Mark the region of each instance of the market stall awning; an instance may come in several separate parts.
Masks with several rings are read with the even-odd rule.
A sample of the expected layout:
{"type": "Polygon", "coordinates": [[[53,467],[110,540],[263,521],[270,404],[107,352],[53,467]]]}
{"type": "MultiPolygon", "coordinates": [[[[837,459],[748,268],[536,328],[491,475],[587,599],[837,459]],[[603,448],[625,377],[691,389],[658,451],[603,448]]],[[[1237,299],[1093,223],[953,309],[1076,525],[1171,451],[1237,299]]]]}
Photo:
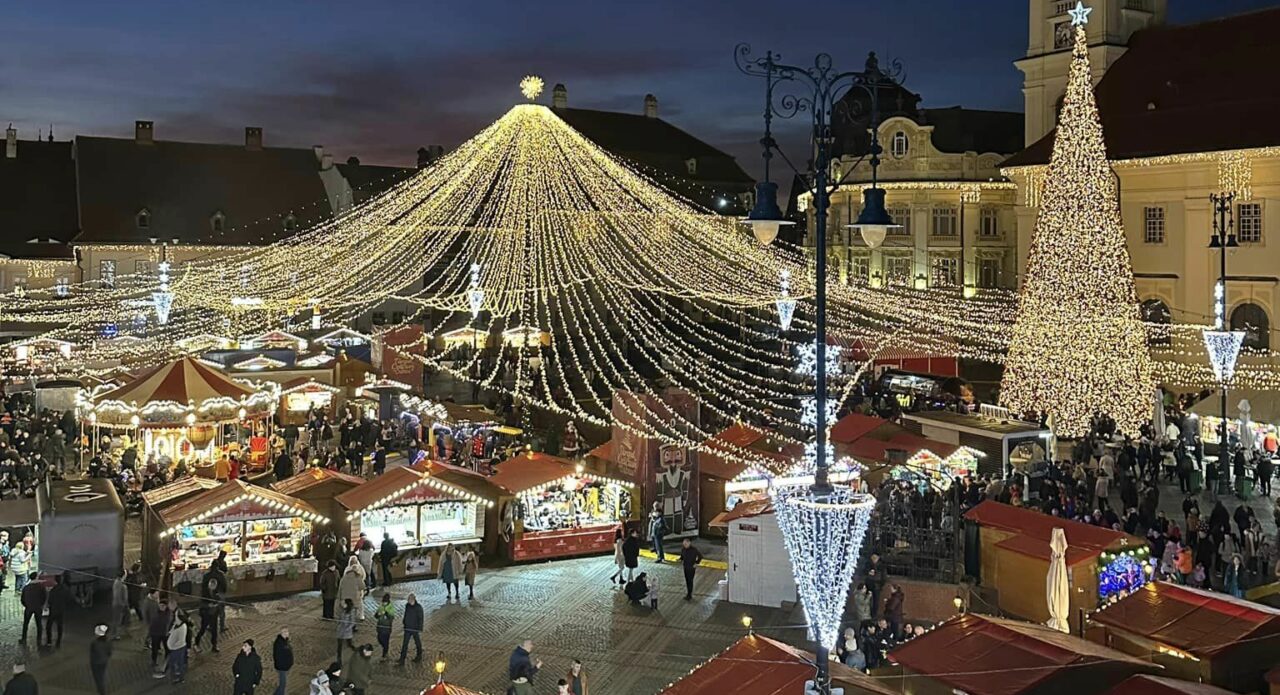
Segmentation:
{"type": "Polygon", "coordinates": [[[427,473],[434,478],[454,485],[490,502],[495,501],[507,491],[493,484],[489,477],[470,469],[441,462],[424,459],[410,468],[415,471],[427,473]]]}
{"type": "Polygon", "coordinates": [[[218,514],[235,514],[234,508],[239,506],[242,513],[261,518],[275,511],[281,516],[302,516],[319,523],[325,523],[329,521],[307,502],[271,489],[246,483],[240,479],[222,483],[217,487],[198,494],[182,502],[160,511],[159,515],[166,528],[165,534],[174,533],[183,526],[201,522],[218,514]]]}
{"type": "Polygon", "coordinates": [[[1192,682],[1171,678],[1148,675],[1137,675],[1129,678],[1102,695],[1233,695],[1231,691],[1207,683],[1192,682]]]}
{"type": "Polygon", "coordinates": [[[909,670],[969,695],[1031,695],[1037,693],[1098,693],[1135,674],[1158,672],[1159,666],[1041,625],[968,613],[954,617],[891,651],[888,657],[909,670]]]}
{"type": "Polygon", "coordinates": [[[803,452],[774,443],[772,431],[740,423],[729,427],[704,442],[705,450],[699,452],[698,466],[701,474],[724,480],[732,480],[749,469],[752,463],[765,463],[781,469],[796,461],[803,452]],[[755,456],[755,461],[748,461],[746,456],[755,456]],[[748,450],[751,454],[744,454],[741,450],[748,450]]]}
{"type": "Polygon", "coordinates": [[[254,391],[191,357],[185,357],[145,372],[122,386],[99,396],[98,401],[116,401],[141,404],[160,401],[167,401],[181,404],[194,403],[221,397],[239,400],[253,395],[254,391]]]}
{"type": "Polygon", "coordinates": [[[451,483],[406,467],[397,467],[364,482],[360,485],[336,497],[335,501],[350,512],[355,513],[370,509],[403,503],[438,500],[469,501],[492,505],[492,501],[485,499],[451,483]]]}
{"type": "Polygon", "coordinates": [[[142,493],[143,502],[149,507],[158,508],[191,495],[215,488],[221,485],[220,481],[199,476],[187,476],[162,486],[142,493]]]}
{"type": "Polygon", "coordinates": [[[1091,615],[1090,619],[1113,629],[1157,642],[1201,659],[1210,658],[1230,650],[1240,644],[1267,639],[1280,639],[1280,610],[1239,599],[1226,594],[1212,593],[1164,582],[1149,582],[1138,590],[1091,615]]]}
{"type": "Polygon", "coordinates": [[[538,452],[529,452],[508,459],[497,466],[497,473],[489,478],[489,482],[511,494],[517,494],[575,474],[577,469],[575,464],[567,459],[538,452]]]}
{"type": "Polygon", "coordinates": [[[1063,528],[1070,547],[1092,551],[1095,555],[1105,551],[1128,549],[1136,550],[1147,545],[1143,539],[1117,531],[1044,514],[1040,512],[987,500],[965,513],[965,518],[982,526],[1004,530],[1016,535],[1026,536],[1033,540],[1042,542],[1046,560],[1053,528],[1063,528]]]}
{"type": "MultiPolygon", "coordinates": [[[[722,652],[701,664],[687,675],[661,691],[662,695],[797,695],[803,692],[805,682],[814,679],[813,655],[762,635],[748,633],[722,652]]],[[[896,695],[898,691],[865,674],[832,661],[830,668],[833,687],[844,688],[845,695],[896,695]]]]}
{"type": "Polygon", "coordinates": [[[829,432],[829,439],[833,442],[847,444],[868,436],[878,439],[890,439],[895,435],[908,432],[906,428],[883,418],[857,413],[851,413],[839,419],[831,428],[829,432]]]}
{"type": "Polygon", "coordinates": [[[295,495],[319,485],[331,482],[340,482],[353,488],[366,482],[365,478],[319,467],[311,467],[283,481],[278,481],[271,486],[275,491],[287,495],[295,495]]]}

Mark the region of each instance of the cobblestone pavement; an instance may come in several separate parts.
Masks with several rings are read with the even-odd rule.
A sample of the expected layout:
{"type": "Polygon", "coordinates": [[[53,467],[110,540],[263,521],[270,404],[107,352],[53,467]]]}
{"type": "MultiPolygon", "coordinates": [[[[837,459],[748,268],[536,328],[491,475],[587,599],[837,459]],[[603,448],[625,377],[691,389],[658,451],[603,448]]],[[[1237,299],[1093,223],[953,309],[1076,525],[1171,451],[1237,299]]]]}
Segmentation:
{"type": "MultiPolygon", "coordinates": [[[[609,695],[651,695],[729,645],[742,634],[741,615],[750,611],[758,629],[801,622],[800,616],[756,607],[747,608],[713,600],[723,572],[699,569],[693,602],[684,602],[680,568],[642,560],[642,569],[659,578],[660,603],[658,612],[633,607],[607,580],[613,570],[611,556],[511,567],[480,573],[475,600],[446,604],[441,583],[428,580],[397,585],[389,589],[397,605],[412,591],[427,608],[424,661],[398,669],[394,662],[400,645],[399,620],[392,642],[392,661],[376,665],[370,695],[417,692],[435,681],[430,665],[438,652],[448,661],[447,681],[496,695],[505,692],[507,659],[513,647],[526,637],[535,640],[535,655],[546,663],[535,684],[538,693],[555,693],[555,683],[576,657],[585,663],[593,692],[609,695]]],[[[183,686],[151,678],[148,655],[141,646],[141,631],[135,622],[132,634],[118,642],[109,670],[109,693],[232,692],[231,663],[242,640],[253,638],[263,659],[264,679],[257,692],[269,694],[276,685],[270,657],[272,639],[281,627],[289,627],[296,657],[287,692],[306,693],[308,679],[334,659],[336,644],[332,625],[321,621],[318,593],[305,594],[256,602],[230,610],[221,653],[192,654],[190,675],[183,686]]],[[[60,651],[26,650],[16,644],[21,631],[21,608],[11,591],[0,596],[0,664],[6,679],[11,664],[25,656],[45,695],[94,692],[86,661],[92,622],[89,615],[77,616],[60,651]]],[[[372,623],[366,623],[356,636],[356,643],[376,643],[372,623]]],[[[802,631],[788,629],[769,632],[785,639],[803,640],[802,631]]]]}

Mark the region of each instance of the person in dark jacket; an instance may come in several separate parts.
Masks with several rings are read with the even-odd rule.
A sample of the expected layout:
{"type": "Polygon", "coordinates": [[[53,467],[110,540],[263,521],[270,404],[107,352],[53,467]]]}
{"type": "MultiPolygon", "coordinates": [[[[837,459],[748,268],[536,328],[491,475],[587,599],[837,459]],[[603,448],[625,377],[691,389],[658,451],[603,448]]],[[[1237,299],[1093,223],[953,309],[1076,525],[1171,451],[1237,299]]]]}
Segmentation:
{"type": "Polygon", "coordinates": [[[632,529],[623,544],[622,550],[627,573],[625,581],[629,582],[634,579],[635,571],[638,567],[638,561],[640,550],[640,539],[637,531],[632,529]]]}
{"type": "Polygon", "coordinates": [[[346,688],[354,695],[366,695],[372,675],[372,664],[373,646],[369,644],[363,644],[355,653],[343,669],[343,676],[346,683],[346,688]]]}
{"type": "Polygon", "coordinates": [[[385,587],[392,585],[391,566],[398,554],[398,546],[388,533],[384,533],[384,538],[380,547],[379,557],[382,574],[382,585],[385,587]]]}
{"type": "Polygon", "coordinates": [[[274,695],[285,695],[286,689],[287,676],[294,663],[294,657],[292,647],[289,640],[289,628],[283,628],[273,642],[273,665],[278,675],[278,684],[274,695]]]}
{"type": "Polygon", "coordinates": [[[322,600],[322,617],[326,619],[335,619],[334,610],[339,591],[339,579],[335,560],[329,560],[320,576],[319,584],[322,600]]]}
{"type": "Polygon", "coordinates": [[[39,695],[38,683],[32,675],[26,672],[25,665],[20,662],[13,665],[13,675],[6,685],[3,691],[4,695],[39,695]]]}
{"type": "Polygon", "coordinates": [[[95,637],[91,643],[89,653],[90,668],[98,695],[106,695],[106,672],[112,653],[112,644],[108,637],[109,629],[107,625],[101,624],[94,629],[95,637]]]}
{"type": "Polygon", "coordinates": [[[47,601],[48,613],[46,628],[46,646],[53,646],[55,642],[53,635],[55,626],[57,630],[56,646],[60,648],[63,632],[63,625],[65,614],[73,599],[70,585],[70,572],[65,572],[61,575],[57,576],[55,585],[49,592],[47,601]]]}
{"type": "Polygon", "coordinates": [[[904,617],[905,595],[897,584],[889,585],[890,593],[885,602],[883,616],[889,623],[889,637],[893,639],[900,639],[904,617]]]}
{"type": "Polygon", "coordinates": [[[285,480],[293,475],[293,461],[290,455],[284,450],[280,449],[275,459],[273,466],[273,472],[277,482],[285,480]]]}
{"type": "Polygon", "coordinates": [[[542,661],[532,659],[531,654],[534,647],[533,641],[526,639],[512,651],[509,661],[509,679],[513,681],[519,678],[527,678],[530,683],[542,665],[542,661]]]}
{"type": "Polygon", "coordinates": [[[697,566],[702,561],[703,557],[700,551],[692,545],[692,541],[688,538],[682,540],[682,546],[680,554],[680,561],[683,568],[683,572],[686,586],[686,595],[685,600],[692,600],[693,582],[697,566]]]}
{"type": "Polygon", "coordinates": [[[165,673],[162,669],[157,671],[157,660],[161,649],[165,644],[170,629],[176,615],[176,604],[172,602],[161,602],[159,608],[150,618],[148,633],[151,662],[154,677],[163,678],[165,673]]]}
{"type": "MultiPolygon", "coordinates": [[[[137,617],[139,621],[144,621],[142,609],[142,602],[144,595],[144,583],[140,563],[134,563],[130,568],[124,579],[127,591],[128,607],[137,617]]],[[[126,611],[124,625],[128,625],[128,613],[126,611]]]]}
{"type": "Polygon", "coordinates": [[[424,612],[422,606],[418,603],[414,594],[409,594],[407,598],[402,619],[403,633],[402,645],[398,662],[398,666],[404,666],[409,642],[412,638],[416,648],[415,662],[420,661],[422,657],[421,634],[424,623],[424,612]]]}
{"type": "Polygon", "coordinates": [[[256,687],[260,682],[262,674],[262,667],[261,660],[254,647],[254,640],[248,639],[243,644],[233,663],[234,695],[252,695],[256,687]]]}
{"type": "Polygon", "coordinates": [[[47,590],[43,583],[37,581],[38,573],[32,571],[29,575],[29,581],[23,588],[20,595],[21,603],[23,607],[23,625],[22,636],[18,644],[25,645],[27,641],[29,626],[33,616],[36,622],[37,640],[37,646],[41,643],[44,632],[43,611],[47,598],[47,590]]]}

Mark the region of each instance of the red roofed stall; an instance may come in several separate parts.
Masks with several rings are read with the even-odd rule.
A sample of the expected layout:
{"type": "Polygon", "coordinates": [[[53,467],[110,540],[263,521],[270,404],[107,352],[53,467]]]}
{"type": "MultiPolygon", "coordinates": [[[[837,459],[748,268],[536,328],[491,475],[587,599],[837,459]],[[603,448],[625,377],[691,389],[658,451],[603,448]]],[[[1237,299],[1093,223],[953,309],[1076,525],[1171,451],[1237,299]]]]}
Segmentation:
{"type": "Polygon", "coordinates": [[[1157,673],[1160,667],[1128,655],[1040,625],[968,613],[955,617],[891,651],[888,656],[902,668],[902,677],[898,684],[903,695],[1080,695],[1099,695],[1134,675],[1157,673]]]}
{"type": "Polygon", "coordinates": [[[1087,633],[1090,639],[1130,654],[1147,658],[1164,667],[1170,675],[1185,679],[1208,682],[1236,692],[1266,691],[1265,673],[1280,664],[1280,611],[1224,594],[1212,593],[1164,582],[1152,582],[1126,597],[1089,616],[1094,628],[1087,633]]]}
{"type": "MultiPolygon", "coordinates": [[[[815,679],[812,654],[759,634],[747,634],[715,657],[704,662],[687,675],[661,691],[662,695],[801,695],[806,681],[815,679]]],[[[845,695],[897,695],[898,691],[872,677],[833,661],[830,666],[833,687],[844,689],[845,695]]]]}

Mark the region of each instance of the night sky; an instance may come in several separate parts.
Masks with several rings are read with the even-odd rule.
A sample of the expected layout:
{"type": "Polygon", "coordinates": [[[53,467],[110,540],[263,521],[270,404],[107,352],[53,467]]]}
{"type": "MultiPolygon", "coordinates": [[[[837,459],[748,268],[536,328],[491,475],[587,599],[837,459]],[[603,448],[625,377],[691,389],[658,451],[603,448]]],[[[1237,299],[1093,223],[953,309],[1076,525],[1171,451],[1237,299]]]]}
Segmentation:
{"type": "MultiPolygon", "coordinates": [[[[924,105],[1021,110],[1020,75],[1011,62],[1026,53],[1027,9],[1023,0],[881,0],[826,0],[796,4],[767,0],[475,0],[457,3],[441,0],[339,2],[274,0],[270,2],[95,2],[6,3],[0,19],[0,121],[12,121],[25,139],[52,123],[60,140],[76,134],[131,136],[134,119],[155,120],[157,138],[239,142],[245,125],[263,126],[268,146],[322,144],[341,159],[356,154],[366,163],[411,165],[418,146],[434,143],[455,146],[521,100],[516,84],[524,73],[540,74],[548,84],[566,83],[570,106],[640,112],[644,93],[657,94],[661,116],[736,155],[752,174],[757,173],[762,87],[735,69],[731,50],[740,41],[782,52],[787,61],[807,63],[817,51],[829,51],[843,70],[859,67],[869,49],[907,64],[906,86],[924,96],[924,105]]],[[[1179,23],[1266,7],[1276,0],[1170,0],[1172,22],[1179,23]]],[[[801,150],[795,123],[783,141],[801,150]]]]}

